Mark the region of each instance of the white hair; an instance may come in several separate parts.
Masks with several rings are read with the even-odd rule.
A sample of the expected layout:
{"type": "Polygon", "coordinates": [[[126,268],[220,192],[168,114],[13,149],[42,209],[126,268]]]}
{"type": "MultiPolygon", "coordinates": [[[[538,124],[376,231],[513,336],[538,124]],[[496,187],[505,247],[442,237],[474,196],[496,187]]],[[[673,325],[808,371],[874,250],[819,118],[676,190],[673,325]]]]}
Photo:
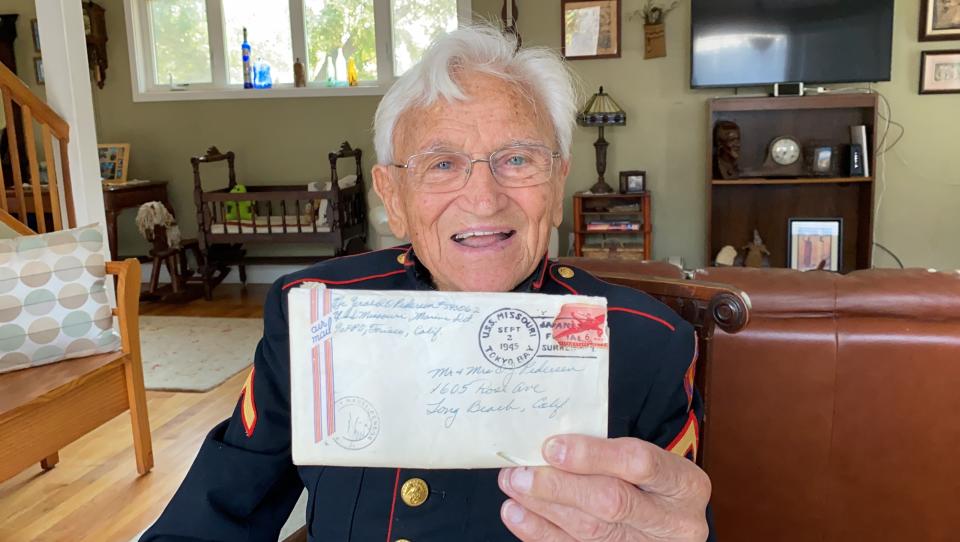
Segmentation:
{"type": "Polygon", "coordinates": [[[440,99],[452,102],[468,99],[455,80],[456,73],[473,71],[494,76],[519,86],[531,99],[538,110],[543,109],[547,112],[555,132],[557,147],[564,159],[569,159],[572,134],[577,112],[578,95],[573,76],[557,53],[545,47],[517,48],[516,38],[488,24],[479,24],[459,28],[438,38],[425,52],[421,60],[394,83],[379,104],[374,121],[374,143],[379,164],[393,163],[393,134],[399,117],[409,109],[416,107],[428,107],[440,99]]]}

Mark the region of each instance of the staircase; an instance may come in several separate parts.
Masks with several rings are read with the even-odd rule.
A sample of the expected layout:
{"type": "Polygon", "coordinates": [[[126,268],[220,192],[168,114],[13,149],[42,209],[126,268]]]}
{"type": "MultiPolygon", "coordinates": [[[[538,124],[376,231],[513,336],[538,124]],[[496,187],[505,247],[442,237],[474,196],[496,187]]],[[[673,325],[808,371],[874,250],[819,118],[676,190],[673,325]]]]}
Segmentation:
{"type": "Polygon", "coordinates": [[[2,97],[3,115],[6,120],[6,133],[8,145],[9,168],[0,168],[0,211],[41,233],[75,227],[76,223],[67,150],[69,139],[69,126],[57,113],[31,91],[9,68],[0,63],[0,93],[2,97]],[[37,146],[37,132],[40,136],[40,143],[47,168],[47,183],[41,184],[40,163],[37,146]],[[24,153],[27,158],[27,167],[22,167],[21,158],[24,153]],[[56,170],[59,156],[60,174],[56,170]]]}

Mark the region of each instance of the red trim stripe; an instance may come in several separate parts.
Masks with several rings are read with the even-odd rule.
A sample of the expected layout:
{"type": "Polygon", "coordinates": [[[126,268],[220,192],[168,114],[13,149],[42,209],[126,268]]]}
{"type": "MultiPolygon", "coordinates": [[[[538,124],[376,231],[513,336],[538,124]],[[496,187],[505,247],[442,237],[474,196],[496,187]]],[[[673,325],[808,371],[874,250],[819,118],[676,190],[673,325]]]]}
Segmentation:
{"type": "MultiPolygon", "coordinates": [[[[313,388],[315,399],[319,397],[320,391],[319,347],[315,344],[312,349],[313,388]]],[[[315,400],[314,409],[314,418],[315,442],[322,440],[322,411],[320,403],[315,400]]]]}
{"type": "Polygon", "coordinates": [[[342,285],[353,284],[365,281],[379,278],[383,278],[400,274],[405,273],[406,269],[402,269],[376,275],[372,275],[358,278],[340,281],[329,280],[314,278],[307,278],[299,279],[284,285],[281,289],[285,290],[298,284],[309,282],[314,282],[332,285],[342,285]]]}
{"type": "Polygon", "coordinates": [[[663,325],[672,331],[676,330],[674,326],[666,321],[660,318],[641,311],[620,307],[608,307],[608,312],[624,312],[647,318],[663,325]]]}
{"type": "MultiPolygon", "coordinates": [[[[326,385],[327,421],[327,437],[335,433],[334,404],[333,366],[332,357],[332,336],[328,336],[324,343],[325,359],[326,385]]],[[[325,318],[330,314],[331,301],[331,290],[327,289],[324,292],[324,307],[323,314],[325,318]]]]}
{"type": "Polygon", "coordinates": [[[395,481],[390,511],[388,527],[387,531],[386,542],[392,542],[392,530],[395,513],[397,494],[399,486],[400,472],[401,468],[397,468],[396,471],[395,481]]]}
{"type": "Polygon", "coordinates": [[[558,266],[554,265],[549,268],[549,273],[552,279],[559,284],[575,295],[579,295],[579,293],[573,288],[564,282],[557,278],[558,277],[554,274],[554,270],[558,266]]]}
{"type": "Polygon", "coordinates": [[[546,275],[546,271],[548,266],[549,258],[546,254],[543,259],[543,264],[541,270],[540,276],[534,283],[534,288],[538,290],[542,289],[543,282],[546,275]]]}

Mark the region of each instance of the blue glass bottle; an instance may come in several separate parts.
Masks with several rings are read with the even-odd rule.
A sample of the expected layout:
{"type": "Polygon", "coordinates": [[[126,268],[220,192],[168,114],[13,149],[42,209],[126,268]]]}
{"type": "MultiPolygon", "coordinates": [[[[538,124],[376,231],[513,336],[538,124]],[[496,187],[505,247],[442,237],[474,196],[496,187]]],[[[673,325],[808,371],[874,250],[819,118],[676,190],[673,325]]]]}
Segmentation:
{"type": "Polygon", "coordinates": [[[251,47],[247,40],[247,31],[246,27],[243,27],[243,41],[241,45],[243,69],[243,86],[245,89],[254,88],[252,77],[251,75],[252,71],[250,58],[251,54],[251,47]]]}

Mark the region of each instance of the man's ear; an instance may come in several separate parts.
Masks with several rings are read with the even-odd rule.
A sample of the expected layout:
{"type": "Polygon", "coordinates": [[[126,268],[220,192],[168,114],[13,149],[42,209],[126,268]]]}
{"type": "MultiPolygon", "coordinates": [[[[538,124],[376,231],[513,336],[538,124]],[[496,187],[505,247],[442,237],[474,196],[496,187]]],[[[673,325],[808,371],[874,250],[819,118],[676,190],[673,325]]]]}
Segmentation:
{"type": "Polygon", "coordinates": [[[388,217],[388,224],[395,237],[399,239],[405,239],[408,231],[407,220],[399,193],[399,180],[395,178],[389,166],[379,164],[374,166],[372,170],[374,189],[384,204],[388,217]]]}
{"type": "Polygon", "coordinates": [[[557,197],[553,207],[550,211],[551,213],[551,222],[554,227],[559,227],[563,219],[564,202],[566,181],[570,170],[570,160],[561,160],[559,174],[557,182],[557,197]]]}

